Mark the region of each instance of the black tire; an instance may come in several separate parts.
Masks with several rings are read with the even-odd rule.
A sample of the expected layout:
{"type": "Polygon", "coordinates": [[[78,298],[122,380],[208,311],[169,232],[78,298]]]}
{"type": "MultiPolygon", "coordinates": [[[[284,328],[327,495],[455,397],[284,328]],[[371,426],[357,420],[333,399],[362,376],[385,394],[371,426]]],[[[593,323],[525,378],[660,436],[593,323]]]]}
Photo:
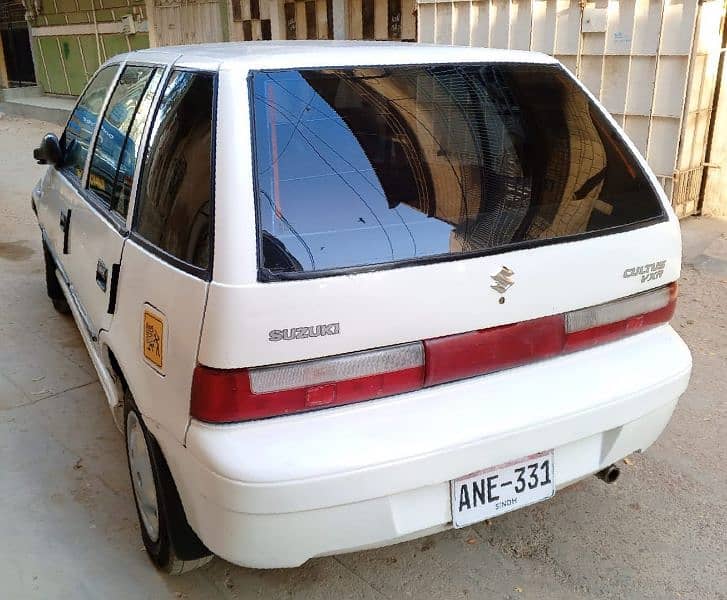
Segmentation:
{"type": "Polygon", "coordinates": [[[130,393],[125,391],[124,425],[127,459],[134,498],[144,546],[153,563],[161,570],[172,575],[178,575],[207,564],[214,557],[191,528],[187,521],[177,489],[165,459],[158,444],[146,427],[130,393]],[[130,423],[140,425],[148,452],[156,497],[158,520],[157,532],[151,533],[147,530],[139,503],[129,447],[129,431],[130,423]]]}
{"type": "Polygon", "coordinates": [[[56,311],[62,314],[70,314],[71,311],[59,282],[56,276],[56,267],[54,258],[43,241],[45,272],[47,295],[51,300],[56,311]]]}
{"type": "Polygon", "coordinates": [[[67,315],[71,313],[70,308],[65,297],[61,297],[59,298],[51,298],[52,303],[55,310],[60,314],[67,315]]]}

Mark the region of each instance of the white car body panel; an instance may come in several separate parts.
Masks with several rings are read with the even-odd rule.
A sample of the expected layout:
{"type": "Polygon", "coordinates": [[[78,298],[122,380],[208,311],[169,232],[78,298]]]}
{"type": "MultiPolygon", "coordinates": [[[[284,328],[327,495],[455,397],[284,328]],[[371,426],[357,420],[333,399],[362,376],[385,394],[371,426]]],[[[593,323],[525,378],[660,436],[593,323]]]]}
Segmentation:
{"type": "MultiPolygon", "coordinates": [[[[253,69],[462,62],[556,63],[550,56],[527,52],[388,43],[253,43],[149,49],[114,58],[112,62],[149,63],[218,72],[214,177],[214,269],[209,282],[172,266],[132,237],[126,239],[96,214],[52,166],[34,194],[40,224],[70,282],[60,281],[80,328],[85,327],[77,297],[87,298],[95,330],[82,332],[113,409],[121,399],[119,378],[108,357],[111,350],[145,420],[167,459],[191,526],[211,550],[234,563],[260,568],[295,566],[314,556],[395,542],[450,527],[449,480],[537,452],[554,449],[556,490],[652,444],[666,425],[691,373],[690,351],[668,324],[601,346],[504,371],[349,406],[237,424],[211,425],[190,419],[190,392],[195,365],[226,369],[277,364],[421,340],[507,324],[595,305],[674,282],[680,276],[681,248],[679,225],[663,192],[658,192],[668,217],[649,226],[478,257],[296,281],[258,282],[258,251],[248,76],[253,69]],[[145,305],[165,318],[165,367],[154,368],[143,358],[141,325],[145,305]],[[121,254],[123,248],[115,315],[102,314],[94,276],[96,260],[103,256],[109,269],[121,254]],[[275,342],[267,340],[270,330],[340,322],[340,335],[275,342]],[[75,201],[70,255],[62,255],[58,233],[59,211],[75,201]],[[660,279],[624,278],[625,269],[666,260],[660,279]],[[514,272],[515,285],[502,296],[491,289],[492,278],[505,265],[514,272]]],[[[138,162],[127,223],[129,229],[140,167],[138,162]]],[[[658,187],[643,158],[639,162],[658,187]]]]}
{"type": "MultiPolygon", "coordinates": [[[[163,423],[178,440],[183,440],[189,421],[189,392],[197,351],[208,286],[207,282],[176,269],[125,237],[131,225],[141,167],[139,161],[135,172],[127,218],[113,217],[118,227],[127,230],[123,233],[78,193],[66,177],[56,169],[50,167],[39,189],[37,200],[39,221],[70,282],[61,281],[94,363],[114,411],[121,401],[120,383],[109,361],[109,349],[122,367],[124,378],[134,395],[141,410],[151,418],[163,423]],[[142,349],[143,337],[141,326],[146,302],[162,315],[165,323],[166,344],[169,348],[163,369],[156,369],[143,359],[142,349]],[[115,314],[108,314],[112,264],[121,262],[122,249],[125,256],[120,272],[115,314]],[[63,236],[58,225],[60,210],[72,209],[68,255],[62,255],[63,236]],[[107,290],[100,290],[95,277],[98,258],[108,267],[107,290]],[[182,296],[187,302],[178,302],[182,296]]],[[[156,65],[168,70],[172,64],[165,65],[169,53],[146,53],[142,60],[134,59],[129,63],[156,65]]],[[[148,137],[151,119],[142,133],[142,148],[148,137]]],[[[116,57],[107,64],[127,65],[123,57],[116,57]]],[[[87,159],[82,181],[87,181],[90,159],[87,159]]],[[[155,103],[161,95],[162,85],[155,94],[155,103]]],[[[102,110],[106,108],[110,95],[108,94],[102,110]]]]}
{"type": "Polygon", "coordinates": [[[112,264],[121,262],[121,255],[125,237],[92,206],[83,198],[74,193],[71,201],[66,207],[72,209],[69,234],[69,257],[67,270],[73,286],[89,320],[89,325],[96,336],[100,330],[108,330],[114,315],[108,313],[109,298],[108,293],[111,282],[112,264]],[[100,260],[107,268],[107,280],[105,289],[100,288],[96,280],[97,265],[100,260]]]}
{"type": "Polygon", "coordinates": [[[621,341],[502,372],[388,398],[294,416],[226,426],[212,426],[192,421],[185,447],[159,436],[188,512],[188,518],[214,552],[235,563],[256,567],[297,566],[312,556],[398,541],[401,537],[448,527],[451,520],[448,480],[542,450],[555,448],[554,466],[556,491],[635,451],[645,449],[660,435],[689,379],[691,355],[672,327],[665,325],[621,341]]]}
{"type": "Polygon", "coordinates": [[[652,288],[677,279],[680,272],[680,235],[677,221],[669,221],[646,228],[569,243],[561,243],[492,256],[319,279],[231,286],[213,283],[210,290],[199,355],[202,364],[225,368],[274,364],[437,337],[531,319],[597,304],[652,288]],[[341,334],[288,341],[268,342],[269,330],[329,323],[340,322],[341,334]],[[663,278],[643,285],[638,277],[623,278],[625,268],[658,260],[667,260],[663,278]],[[514,272],[515,285],[506,292],[504,304],[497,303],[501,295],[490,289],[491,276],[499,272],[504,264],[514,272]]]}
{"type": "Polygon", "coordinates": [[[111,348],[124,370],[128,384],[138,406],[144,415],[164,425],[171,435],[181,443],[184,438],[189,421],[190,393],[207,293],[209,283],[173,267],[142,247],[131,238],[126,242],[120,278],[116,312],[110,331],[101,340],[111,348]],[[158,368],[146,361],[143,355],[143,315],[147,305],[151,305],[151,313],[164,319],[164,366],[158,368]]]}
{"type": "MultiPolygon", "coordinates": [[[[621,233],[474,258],[344,276],[275,283],[258,283],[256,215],[252,195],[253,183],[252,136],[249,115],[248,70],[234,62],[223,62],[220,70],[218,110],[218,127],[216,181],[215,277],[210,290],[198,361],[221,369],[274,364],[408,342],[516,322],[597,304],[656,287],[679,278],[681,267],[681,237],[678,222],[665,195],[644,160],[613,119],[604,112],[638,158],[658,192],[670,218],[666,222],[621,233]],[[267,342],[269,330],[340,322],[342,334],[272,344],[267,342]],[[663,278],[643,284],[639,278],[623,278],[624,269],[666,259],[663,278]],[[498,304],[499,295],[490,289],[491,277],[505,265],[515,272],[516,285],[508,291],[505,304],[498,304]],[[376,303],[375,298],[386,298],[386,303],[376,303]]],[[[259,56],[249,69],[303,66],[334,66],[338,64],[400,64],[447,61],[451,52],[465,49],[419,46],[411,53],[350,52],[350,44],[343,44],[347,51],[338,56],[282,55],[286,61],[283,65],[276,54],[259,56]]],[[[469,48],[458,55],[462,61],[555,62],[545,55],[469,48]]]]}
{"type": "Polygon", "coordinates": [[[57,276],[62,289],[67,300],[73,316],[79,328],[79,332],[86,347],[94,367],[97,372],[103,390],[106,396],[115,421],[119,427],[117,408],[122,405],[123,399],[122,400],[123,391],[117,382],[117,379],[107,364],[104,364],[102,356],[99,352],[99,346],[97,342],[92,339],[91,334],[83,325],[83,318],[80,314],[78,305],[75,303],[68,286],[60,272],[57,276]]]}
{"type": "Polygon", "coordinates": [[[46,239],[56,254],[57,260],[63,263],[64,259],[63,250],[63,234],[59,223],[61,212],[65,210],[65,206],[70,203],[75,192],[65,178],[55,168],[49,168],[45,175],[41,180],[36,188],[35,202],[37,207],[39,223],[43,226],[46,232],[46,239]]]}
{"type": "Polygon", "coordinates": [[[340,485],[314,497],[303,493],[308,479],[356,480],[373,497],[459,476],[521,456],[548,449],[549,435],[564,444],[633,421],[681,394],[692,361],[686,347],[668,325],[624,340],[506,371],[445,384],[398,396],[277,419],[269,419],[220,427],[192,420],[186,444],[197,460],[223,478],[260,487],[234,505],[235,510],[251,512],[285,512],[353,502],[361,492],[356,486],[340,485]],[[407,473],[405,463],[499,437],[501,444],[488,452],[485,465],[482,456],[467,450],[429,467],[413,479],[407,473]],[[531,431],[531,442],[511,447],[506,443],[509,431],[531,431]],[[265,486],[291,485],[302,493],[284,499],[265,486]],[[379,487],[376,469],[397,471],[383,489],[379,487]],[[567,421],[588,415],[575,429],[567,421]],[[639,402],[627,403],[631,395],[640,397],[639,402]],[[613,371],[597,367],[604,364],[613,365],[613,371]],[[652,394],[650,387],[660,388],[661,395],[652,394]],[[572,374],[564,381],[563,372],[572,374]]]}

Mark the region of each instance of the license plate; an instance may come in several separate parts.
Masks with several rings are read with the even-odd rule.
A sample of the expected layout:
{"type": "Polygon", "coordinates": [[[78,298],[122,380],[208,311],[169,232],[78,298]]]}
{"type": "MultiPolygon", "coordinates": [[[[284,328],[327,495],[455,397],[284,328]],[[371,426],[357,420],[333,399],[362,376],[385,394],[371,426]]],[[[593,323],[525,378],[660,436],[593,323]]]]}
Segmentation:
{"type": "Polygon", "coordinates": [[[463,527],[552,497],[555,491],[554,482],[553,450],[533,455],[471,474],[451,481],[451,503],[454,528],[463,527]]]}

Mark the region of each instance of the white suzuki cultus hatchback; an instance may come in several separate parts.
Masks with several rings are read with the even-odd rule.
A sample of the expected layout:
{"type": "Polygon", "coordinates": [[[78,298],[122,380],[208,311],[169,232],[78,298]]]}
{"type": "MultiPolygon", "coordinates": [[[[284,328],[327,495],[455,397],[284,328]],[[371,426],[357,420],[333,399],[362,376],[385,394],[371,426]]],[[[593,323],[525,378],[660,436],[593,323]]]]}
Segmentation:
{"type": "Polygon", "coordinates": [[[681,253],[679,224],[648,166],[611,117],[559,62],[538,53],[381,43],[252,43],[152,49],[118,56],[102,66],[82,94],[60,139],[48,134],[34,156],[50,167],[32,194],[45,248],[48,294],[59,311],[72,311],[124,436],[144,545],[156,566],[173,573],[207,562],[212,553],[249,568],[295,567],[312,557],[391,543],[473,523],[550,498],[556,491],[592,473],[612,482],[619,474],[613,463],[652,444],[665,427],[691,375],[691,353],[668,323],[675,310],[681,253]]]}

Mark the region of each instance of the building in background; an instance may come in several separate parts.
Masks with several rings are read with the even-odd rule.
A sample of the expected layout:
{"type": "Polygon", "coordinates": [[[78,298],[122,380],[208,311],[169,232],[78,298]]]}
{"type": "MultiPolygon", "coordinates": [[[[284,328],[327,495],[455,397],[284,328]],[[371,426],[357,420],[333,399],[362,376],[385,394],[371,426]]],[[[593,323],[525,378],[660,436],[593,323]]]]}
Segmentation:
{"type": "Polygon", "coordinates": [[[55,94],[78,95],[100,64],[115,54],[149,46],[144,0],[23,0],[31,33],[33,57],[37,82],[45,92],[55,94]]]}
{"type": "Polygon", "coordinates": [[[334,39],[416,41],[416,0],[230,0],[231,40],[249,40],[284,39],[290,40],[319,39],[334,39]]]}
{"type": "Polygon", "coordinates": [[[608,109],[649,162],[680,216],[699,213],[704,198],[705,172],[716,168],[714,157],[708,159],[707,151],[714,136],[715,94],[723,38],[725,5],[723,0],[599,0],[592,2],[574,0],[418,0],[419,41],[534,50],[554,55],[570,69],[608,109]]]}
{"type": "MultiPolygon", "coordinates": [[[[100,63],[118,53],[154,46],[211,42],[272,39],[341,39],[416,40],[416,19],[415,0],[303,0],[299,1],[267,0],[0,0],[0,28],[5,42],[5,29],[12,29],[26,48],[20,53],[31,76],[30,83],[36,81],[47,94],[77,95],[100,63]],[[12,13],[12,18],[4,19],[4,13],[12,13]]],[[[0,65],[0,77],[6,72],[0,65]]],[[[16,48],[17,40],[8,46],[16,48]]]]}
{"type": "Polygon", "coordinates": [[[25,8],[20,0],[1,0],[0,5],[0,87],[34,85],[36,81],[35,77],[28,25],[25,16],[25,8]]]}
{"type": "Polygon", "coordinates": [[[725,0],[178,0],[0,0],[0,23],[5,61],[0,53],[0,85],[38,82],[44,92],[77,95],[100,63],[117,53],[144,47],[222,41],[296,39],[362,39],[415,41],[535,50],[555,55],[599,98],[649,161],[680,216],[701,212],[706,195],[727,198],[727,156],[727,146],[716,133],[721,122],[727,123],[727,95],[717,91],[722,86],[725,0]],[[23,4],[26,19],[18,19],[23,4]]]}
{"type": "Polygon", "coordinates": [[[534,50],[556,56],[599,98],[645,156],[674,205],[679,217],[702,212],[706,197],[709,211],[727,214],[727,142],[715,134],[723,121],[727,127],[727,93],[719,95],[717,84],[723,85],[721,51],[725,44],[725,0],[295,0],[231,0],[231,39],[400,39],[434,43],[534,50]]]}

